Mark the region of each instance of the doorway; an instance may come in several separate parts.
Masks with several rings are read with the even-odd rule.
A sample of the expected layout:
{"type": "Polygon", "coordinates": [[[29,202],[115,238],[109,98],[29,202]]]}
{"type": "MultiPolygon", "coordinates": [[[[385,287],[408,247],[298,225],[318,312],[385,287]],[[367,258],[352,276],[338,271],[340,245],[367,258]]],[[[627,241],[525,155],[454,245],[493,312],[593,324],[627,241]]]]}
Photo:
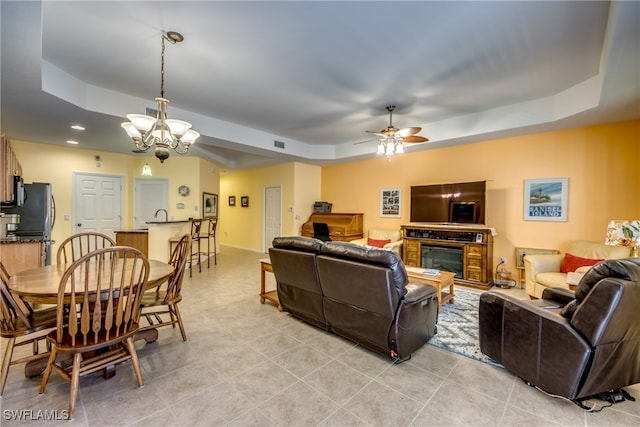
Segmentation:
{"type": "Polygon", "coordinates": [[[134,178],[134,229],[148,228],[146,222],[163,221],[171,220],[168,216],[168,189],[169,185],[167,179],[134,178]],[[165,212],[157,212],[164,208],[165,212]],[[156,211],[158,215],[156,218],[156,211]]]}
{"type": "Polygon", "coordinates": [[[281,186],[273,186],[271,187],[265,187],[264,192],[265,207],[264,218],[264,234],[265,238],[263,246],[265,254],[272,245],[273,239],[281,235],[281,186]]]}
{"type": "Polygon", "coordinates": [[[115,240],[115,232],[122,230],[122,176],[79,173],[73,172],[74,195],[73,200],[73,234],[88,231],[94,231],[108,235],[115,240]]]}

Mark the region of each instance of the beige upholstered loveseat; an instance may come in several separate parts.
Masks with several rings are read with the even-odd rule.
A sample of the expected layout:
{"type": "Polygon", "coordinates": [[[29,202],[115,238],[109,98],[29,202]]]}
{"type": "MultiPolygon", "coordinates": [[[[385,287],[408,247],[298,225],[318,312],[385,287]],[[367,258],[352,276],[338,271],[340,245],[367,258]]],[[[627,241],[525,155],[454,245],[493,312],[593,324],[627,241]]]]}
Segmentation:
{"type": "Polygon", "coordinates": [[[567,254],[526,255],[524,259],[525,273],[525,286],[527,294],[540,299],[544,290],[549,287],[569,288],[567,283],[568,272],[561,272],[564,262],[565,269],[571,272],[584,273],[590,269],[591,265],[581,259],[591,260],[595,264],[595,260],[628,258],[630,253],[630,248],[623,246],[612,246],[594,242],[580,240],[572,243],[567,253],[575,258],[565,259],[567,254]],[[573,267],[583,264],[577,268],[573,267]]]}
{"type": "Polygon", "coordinates": [[[402,234],[400,230],[394,229],[370,229],[364,238],[350,241],[352,243],[367,246],[374,246],[393,251],[401,257],[402,257],[402,234]],[[389,241],[388,243],[384,243],[385,241],[389,241]]]}

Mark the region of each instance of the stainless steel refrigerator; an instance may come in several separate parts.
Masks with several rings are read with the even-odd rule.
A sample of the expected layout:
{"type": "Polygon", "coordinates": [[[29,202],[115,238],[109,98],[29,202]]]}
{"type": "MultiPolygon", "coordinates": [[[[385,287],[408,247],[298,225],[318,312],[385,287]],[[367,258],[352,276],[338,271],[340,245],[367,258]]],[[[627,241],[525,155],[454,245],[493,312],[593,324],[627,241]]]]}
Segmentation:
{"type": "Polygon", "coordinates": [[[24,184],[24,202],[22,206],[10,208],[3,208],[2,211],[6,213],[20,214],[20,220],[15,233],[22,240],[32,240],[43,241],[45,256],[45,265],[51,265],[51,231],[55,222],[55,205],[52,194],[50,183],[32,183],[30,184],[24,184]]]}

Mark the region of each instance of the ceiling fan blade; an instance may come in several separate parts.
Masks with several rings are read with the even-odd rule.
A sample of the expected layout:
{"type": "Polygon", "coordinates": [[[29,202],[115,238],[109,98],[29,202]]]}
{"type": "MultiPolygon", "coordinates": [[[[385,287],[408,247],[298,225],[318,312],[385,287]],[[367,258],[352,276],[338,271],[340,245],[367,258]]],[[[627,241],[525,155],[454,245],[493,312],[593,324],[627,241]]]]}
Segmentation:
{"type": "Polygon", "coordinates": [[[424,142],[430,141],[426,138],[421,136],[415,135],[409,135],[411,136],[404,137],[402,138],[403,142],[411,143],[424,142]]]}
{"type": "Polygon", "coordinates": [[[365,132],[374,134],[378,136],[384,137],[385,136],[384,134],[377,131],[367,131],[369,130],[365,131],[365,132]]]}
{"type": "Polygon", "coordinates": [[[397,134],[402,137],[406,137],[409,136],[414,135],[421,131],[422,127],[408,127],[410,128],[405,128],[398,131],[397,134]]]}

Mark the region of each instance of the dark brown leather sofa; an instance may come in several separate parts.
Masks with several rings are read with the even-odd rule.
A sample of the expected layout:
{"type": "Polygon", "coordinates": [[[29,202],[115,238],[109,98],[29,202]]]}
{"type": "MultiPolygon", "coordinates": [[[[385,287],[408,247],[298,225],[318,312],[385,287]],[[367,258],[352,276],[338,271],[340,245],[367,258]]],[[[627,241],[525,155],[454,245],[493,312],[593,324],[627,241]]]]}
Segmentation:
{"type": "Polygon", "coordinates": [[[640,382],[640,258],[601,261],[588,271],[577,286],[575,294],[565,289],[549,288],[544,291],[542,300],[521,301],[490,290],[481,295],[479,311],[479,337],[481,351],[523,379],[549,393],[577,400],[640,382]]]}
{"type": "Polygon", "coordinates": [[[405,268],[397,254],[386,250],[369,248],[345,242],[323,242],[317,239],[295,236],[275,238],[269,251],[281,306],[293,315],[314,325],[342,336],[372,350],[401,359],[407,358],[435,334],[438,310],[435,288],[427,284],[409,284],[405,268]]]}

